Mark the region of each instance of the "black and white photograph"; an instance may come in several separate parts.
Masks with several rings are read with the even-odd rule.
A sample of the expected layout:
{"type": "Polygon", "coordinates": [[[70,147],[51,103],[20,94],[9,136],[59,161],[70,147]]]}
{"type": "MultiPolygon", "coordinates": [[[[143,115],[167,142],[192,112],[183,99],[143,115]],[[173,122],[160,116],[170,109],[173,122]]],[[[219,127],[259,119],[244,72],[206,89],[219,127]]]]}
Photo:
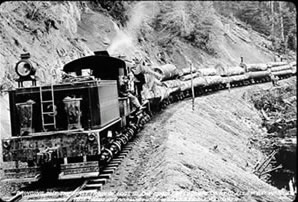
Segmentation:
{"type": "Polygon", "coordinates": [[[145,202],[150,201],[247,202],[291,202],[297,199],[297,163],[296,159],[297,133],[297,80],[296,71],[297,49],[297,14],[295,2],[289,1],[173,1],[100,0],[88,1],[10,1],[0,0],[0,202],[73,202],[122,201],[145,202]]]}

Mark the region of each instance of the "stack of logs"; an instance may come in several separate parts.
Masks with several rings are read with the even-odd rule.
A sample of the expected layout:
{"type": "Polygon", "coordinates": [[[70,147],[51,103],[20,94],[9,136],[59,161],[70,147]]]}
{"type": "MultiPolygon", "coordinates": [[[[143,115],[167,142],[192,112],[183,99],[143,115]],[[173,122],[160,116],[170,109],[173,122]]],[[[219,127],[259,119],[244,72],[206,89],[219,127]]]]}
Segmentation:
{"type": "Polygon", "coordinates": [[[216,84],[225,84],[253,79],[263,78],[267,77],[268,79],[271,71],[273,75],[280,75],[291,74],[296,71],[296,62],[287,63],[285,62],[271,62],[266,64],[265,63],[255,64],[247,64],[243,67],[244,66],[239,66],[220,68],[219,69],[217,65],[213,68],[199,68],[201,69],[193,68],[194,69],[186,68],[178,69],[175,65],[171,64],[167,64],[153,67],[153,71],[154,71],[162,75],[161,80],[162,85],[157,85],[153,88],[153,92],[147,94],[147,98],[160,97],[162,101],[163,99],[168,97],[171,93],[179,90],[184,91],[190,89],[192,84],[191,78],[193,78],[193,87],[204,86],[210,86],[216,84]]]}

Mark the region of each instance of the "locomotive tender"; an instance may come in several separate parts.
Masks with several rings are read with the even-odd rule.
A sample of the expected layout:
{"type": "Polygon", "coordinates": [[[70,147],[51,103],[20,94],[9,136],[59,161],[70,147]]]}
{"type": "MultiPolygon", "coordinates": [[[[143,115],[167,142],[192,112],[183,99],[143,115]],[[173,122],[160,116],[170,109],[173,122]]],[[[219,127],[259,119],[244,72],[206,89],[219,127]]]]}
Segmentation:
{"type": "Polygon", "coordinates": [[[98,175],[102,167],[113,158],[133,136],[150,118],[145,109],[138,111],[134,111],[127,97],[119,97],[119,77],[127,75],[125,62],[117,58],[110,57],[107,52],[95,52],[95,55],[77,59],[65,65],[63,71],[70,74],[74,73],[78,76],[66,79],[62,82],[55,84],[37,86],[34,76],[35,71],[29,60],[30,55],[22,55],[22,59],[16,64],[16,71],[20,78],[18,79],[19,87],[9,91],[12,138],[2,139],[3,157],[3,162],[11,162],[11,166],[4,170],[6,178],[41,178],[46,180],[70,178],[79,178],[87,176],[98,175]],[[23,88],[23,82],[32,80],[32,86],[23,88]],[[82,76],[85,72],[92,73],[92,76],[82,76]]]}

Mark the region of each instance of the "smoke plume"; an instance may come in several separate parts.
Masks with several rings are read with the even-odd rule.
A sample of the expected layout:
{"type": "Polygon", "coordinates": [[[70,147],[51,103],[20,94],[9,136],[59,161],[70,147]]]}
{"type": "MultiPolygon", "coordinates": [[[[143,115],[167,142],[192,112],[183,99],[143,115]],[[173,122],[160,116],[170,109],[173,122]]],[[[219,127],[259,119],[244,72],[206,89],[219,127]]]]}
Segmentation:
{"type": "Polygon", "coordinates": [[[127,23],[126,27],[120,28],[115,24],[114,24],[116,32],[117,32],[114,38],[112,39],[111,44],[107,49],[110,55],[115,56],[124,55],[130,58],[136,56],[137,53],[140,52],[137,45],[137,36],[141,28],[141,26],[148,22],[157,14],[158,10],[157,2],[151,1],[153,2],[149,2],[143,1],[145,2],[139,2],[134,5],[128,12],[129,19],[127,23]]]}

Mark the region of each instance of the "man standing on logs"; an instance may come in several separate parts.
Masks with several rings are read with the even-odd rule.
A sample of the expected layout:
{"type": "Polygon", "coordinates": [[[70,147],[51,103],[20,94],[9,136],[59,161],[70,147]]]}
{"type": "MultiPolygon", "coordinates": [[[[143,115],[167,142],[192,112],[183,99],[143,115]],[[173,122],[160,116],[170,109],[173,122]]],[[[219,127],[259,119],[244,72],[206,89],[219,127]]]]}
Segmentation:
{"type": "Polygon", "coordinates": [[[141,95],[142,89],[143,91],[143,86],[146,82],[145,81],[145,77],[144,73],[145,73],[143,66],[145,65],[143,61],[138,61],[136,58],[135,63],[135,65],[131,70],[134,76],[135,77],[134,82],[136,89],[136,91],[139,101],[142,102],[141,95]]]}
{"type": "Polygon", "coordinates": [[[277,86],[278,85],[277,82],[278,78],[271,73],[273,72],[270,72],[270,78],[273,85],[273,86],[277,86]]]}
{"type": "Polygon", "coordinates": [[[159,79],[161,78],[161,75],[160,75],[152,70],[146,63],[144,60],[140,60],[140,61],[137,59],[134,60],[135,64],[131,69],[132,72],[135,78],[134,81],[138,97],[140,102],[142,102],[142,100],[141,93],[143,89],[143,85],[146,83],[145,74],[149,74],[159,79]]]}

